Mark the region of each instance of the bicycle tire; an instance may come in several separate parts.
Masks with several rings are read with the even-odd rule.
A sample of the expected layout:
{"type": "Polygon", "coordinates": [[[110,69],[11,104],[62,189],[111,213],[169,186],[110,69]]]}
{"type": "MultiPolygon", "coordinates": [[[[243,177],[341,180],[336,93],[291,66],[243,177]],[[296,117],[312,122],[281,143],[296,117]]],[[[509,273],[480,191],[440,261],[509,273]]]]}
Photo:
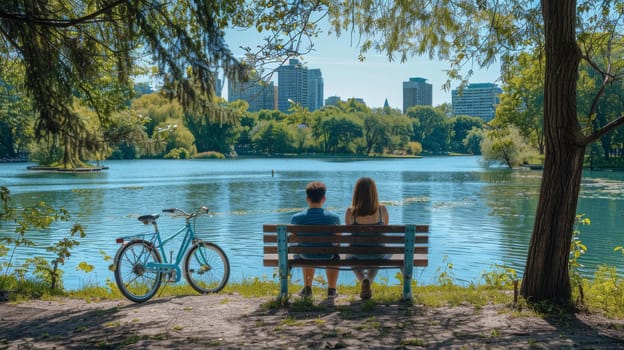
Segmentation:
{"type": "Polygon", "coordinates": [[[184,264],[184,277],[194,290],[202,294],[215,293],[223,289],[229,280],[230,270],[230,265],[227,256],[221,248],[215,244],[206,242],[198,242],[191,247],[187,253],[184,264]]]}
{"type": "Polygon", "coordinates": [[[161,263],[161,257],[151,242],[140,240],[136,240],[128,243],[120,248],[115,258],[115,281],[121,293],[128,299],[137,303],[141,303],[146,301],[153,297],[158,290],[162,280],[162,274],[159,272],[146,271],[145,265],[150,262],[161,263]]]}

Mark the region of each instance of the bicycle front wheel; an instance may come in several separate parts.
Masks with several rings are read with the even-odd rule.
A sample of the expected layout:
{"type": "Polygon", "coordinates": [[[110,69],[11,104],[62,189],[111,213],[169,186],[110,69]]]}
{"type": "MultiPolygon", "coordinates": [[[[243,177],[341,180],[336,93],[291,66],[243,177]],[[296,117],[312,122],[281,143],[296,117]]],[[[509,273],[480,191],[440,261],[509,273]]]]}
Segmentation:
{"type": "Polygon", "coordinates": [[[218,292],[224,288],[228,281],[230,272],[229,260],[221,248],[212,243],[204,242],[198,242],[190,248],[186,256],[184,266],[184,272],[185,278],[192,287],[197,291],[202,294],[218,292]]]}
{"type": "Polygon", "coordinates": [[[115,277],[116,283],[121,293],[130,300],[139,303],[149,300],[157,291],[161,283],[162,275],[156,270],[151,270],[146,268],[147,263],[161,263],[161,258],[154,246],[149,242],[141,240],[136,240],[124,245],[119,251],[115,259],[115,277]]]}

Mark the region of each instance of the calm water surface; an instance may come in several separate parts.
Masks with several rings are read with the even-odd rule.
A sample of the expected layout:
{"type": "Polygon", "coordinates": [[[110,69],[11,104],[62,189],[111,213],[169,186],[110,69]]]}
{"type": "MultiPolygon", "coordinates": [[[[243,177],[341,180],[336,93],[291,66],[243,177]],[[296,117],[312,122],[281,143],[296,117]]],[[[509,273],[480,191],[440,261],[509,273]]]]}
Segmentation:
{"type": "MultiPolygon", "coordinates": [[[[64,174],[26,171],[27,164],[0,164],[0,185],[9,186],[13,206],[21,207],[44,201],[55,207],[65,207],[72,215],[72,222],[79,222],[86,228],[87,236],[75,250],[64,267],[66,289],[78,288],[90,283],[102,284],[113,277],[105,257],[114,255],[117,249],[115,237],[149,231],[135,219],[141,214],[158,213],[165,208],[176,207],[189,210],[205,205],[212,209],[212,216],[198,220],[198,229],[204,237],[218,243],[230,257],[234,282],[253,277],[274,278],[274,269],[262,267],[262,223],[289,223],[290,216],[305,206],[305,185],[312,180],[324,181],[328,187],[326,206],[343,217],[350,202],[354,184],[358,177],[369,176],[376,180],[381,200],[388,206],[391,223],[430,224],[430,267],[415,269],[415,277],[422,284],[434,283],[437,272],[452,263],[452,272],[459,283],[482,282],[481,273],[491,268],[493,264],[507,265],[522,273],[531,233],[541,178],[541,172],[482,168],[479,157],[428,157],[420,159],[351,160],[347,159],[272,159],[107,161],[108,171],[82,174],[64,174]],[[95,270],[88,274],[75,270],[81,260],[95,265],[95,270]]],[[[624,214],[624,174],[617,172],[585,172],[578,211],[591,219],[591,226],[583,227],[581,238],[590,250],[582,259],[586,276],[590,277],[598,264],[621,266],[624,256],[612,252],[615,246],[624,245],[622,222],[624,214]]],[[[38,241],[53,243],[66,234],[72,223],[58,223],[46,232],[30,233],[38,241]]],[[[165,235],[184,223],[162,215],[158,224],[165,235]]],[[[47,256],[42,249],[22,248],[17,253],[20,259],[31,255],[47,256]]],[[[352,272],[342,272],[338,283],[354,283],[352,272]]],[[[381,271],[380,276],[394,283],[396,270],[381,271]]],[[[0,235],[11,235],[10,223],[0,222],[0,235]]],[[[296,271],[292,279],[300,282],[302,276],[296,271]]]]}

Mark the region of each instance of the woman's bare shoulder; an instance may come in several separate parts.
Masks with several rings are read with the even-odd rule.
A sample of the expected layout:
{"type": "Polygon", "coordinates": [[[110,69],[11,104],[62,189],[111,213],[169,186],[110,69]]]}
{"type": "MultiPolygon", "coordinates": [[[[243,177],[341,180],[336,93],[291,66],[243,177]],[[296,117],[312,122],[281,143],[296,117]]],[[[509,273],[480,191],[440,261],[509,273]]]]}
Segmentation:
{"type": "Polygon", "coordinates": [[[352,208],[348,207],[345,213],[345,220],[344,220],[347,225],[352,223],[352,208]]]}

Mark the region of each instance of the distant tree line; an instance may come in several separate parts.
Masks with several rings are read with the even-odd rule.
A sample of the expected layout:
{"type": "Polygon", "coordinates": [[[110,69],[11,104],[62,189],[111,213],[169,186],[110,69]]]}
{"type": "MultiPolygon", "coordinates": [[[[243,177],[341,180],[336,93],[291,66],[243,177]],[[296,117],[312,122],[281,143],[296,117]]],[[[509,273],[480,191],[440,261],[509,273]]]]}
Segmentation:
{"type": "MultiPolygon", "coordinates": [[[[248,106],[245,101],[228,102],[216,97],[212,108],[202,113],[186,111],[179,102],[168,98],[158,92],[151,92],[140,83],[137,87],[137,97],[128,102],[128,108],[112,114],[106,125],[102,128],[94,111],[78,106],[74,109],[85,127],[100,138],[96,145],[87,149],[79,146],[74,150],[60,149],[55,143],[45,139],[37,141],[32,137],[34,117],[26,97],[14,93],[11,98],[0,100],[0,107],[13,113],[0,114],[0,158],[14,159],[20,154],[28,154],[32,160],[45,164],[52,164],[65,152],[71,152],[83,160],[162,158],[227,157],[239,155],[314,154],[375,156],[384,155],[406,155],[459,153],[464,154],[480,154],[481,135],[484,124],[480,118],[464,116],[452,117],[448,115],[449,105],[436,107],[414,106],[403,115],[398,109],[384,108],[369,108],[364,104],[351,100],[310,112],[296,103],[287,114],[275,110],[247,111],[248,106]]],[[[5,96],[11,96],[9,89],[5,89],[5,96]]]]}

